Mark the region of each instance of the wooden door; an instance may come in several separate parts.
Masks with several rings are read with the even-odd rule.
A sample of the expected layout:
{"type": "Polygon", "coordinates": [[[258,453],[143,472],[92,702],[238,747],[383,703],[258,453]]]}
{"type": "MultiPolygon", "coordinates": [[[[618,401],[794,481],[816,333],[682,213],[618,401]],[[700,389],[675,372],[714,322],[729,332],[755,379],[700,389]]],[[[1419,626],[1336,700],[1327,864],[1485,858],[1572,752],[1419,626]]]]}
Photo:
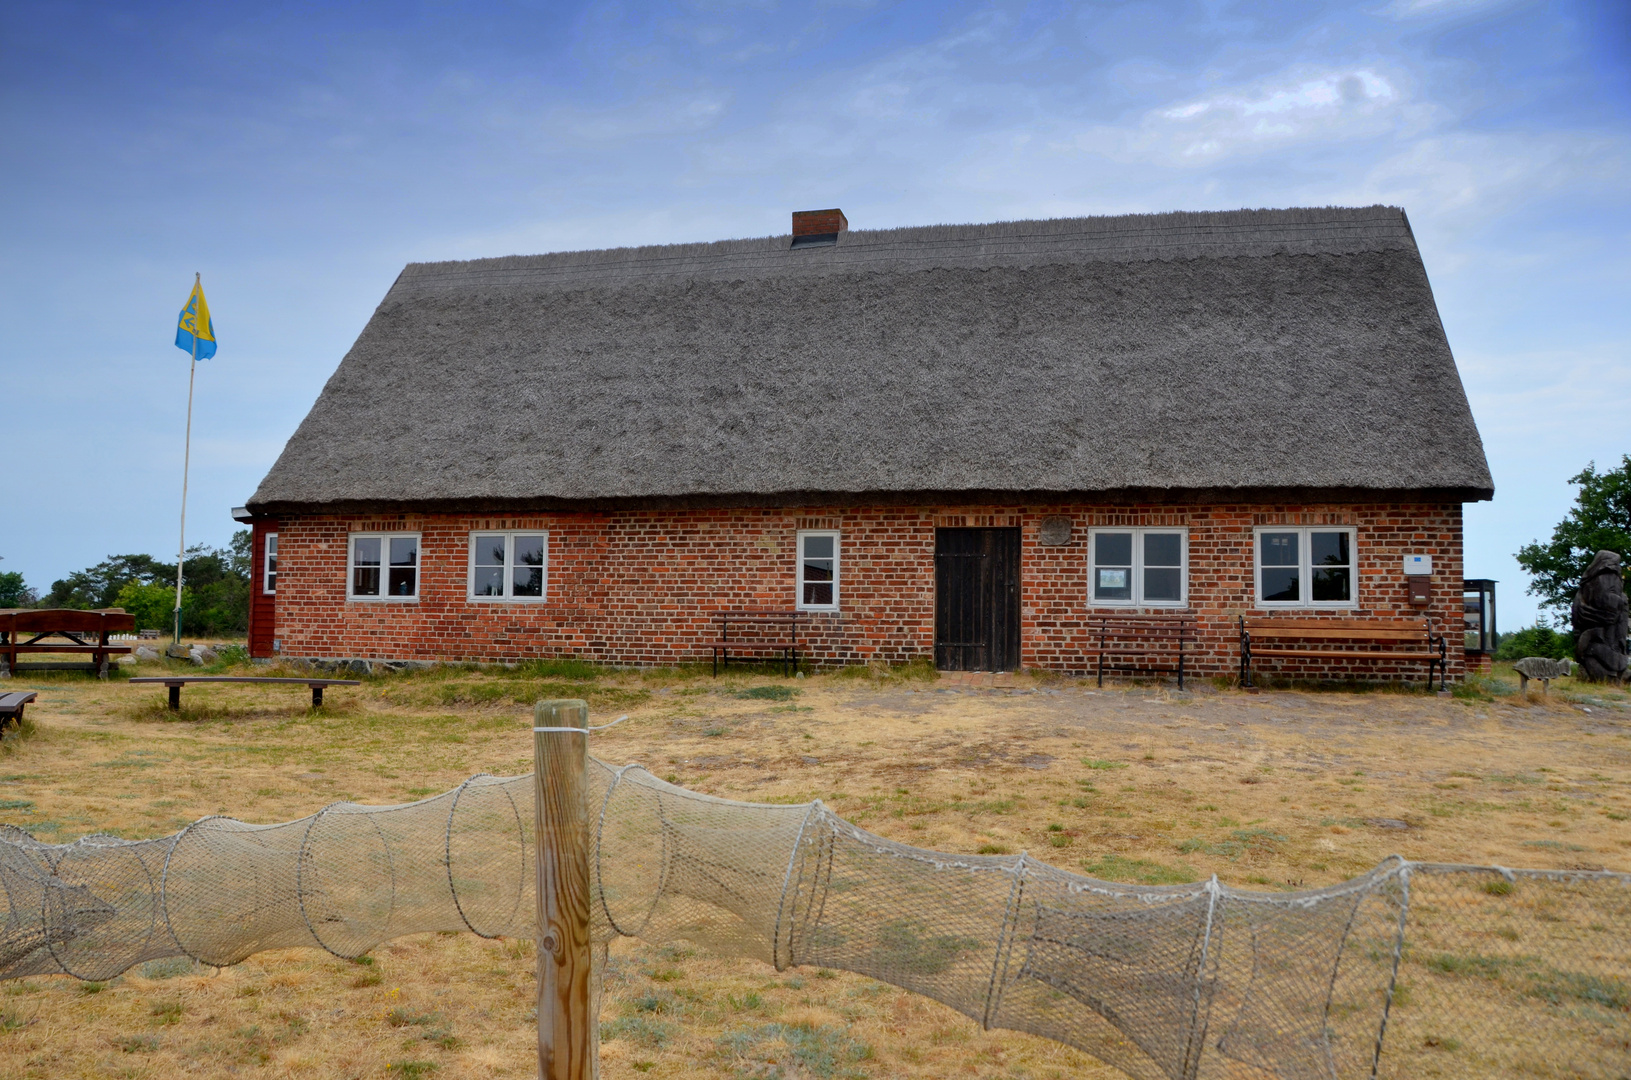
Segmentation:
{"type": "Polygon", "coordinates": [[[1018,667],[1020,651],[1020,530],[1013,528],[942,528],[936,530],[936,667],[942,670],[1008,671],[1018,667]]]}

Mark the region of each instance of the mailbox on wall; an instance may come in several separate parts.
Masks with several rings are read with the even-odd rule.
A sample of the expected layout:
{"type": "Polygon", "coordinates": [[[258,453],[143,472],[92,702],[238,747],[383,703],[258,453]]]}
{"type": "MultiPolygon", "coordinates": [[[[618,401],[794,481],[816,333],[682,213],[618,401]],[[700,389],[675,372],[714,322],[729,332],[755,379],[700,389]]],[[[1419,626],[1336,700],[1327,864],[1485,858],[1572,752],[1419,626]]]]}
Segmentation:
{"type": "Polygon", "coordinates": [[[1431,601],[1431,589],[1432,555],[1404,555],[1403,560],[1403,571],[1407,585],[1409,605],[1413,607],[1428,607],[1431,601]]]}

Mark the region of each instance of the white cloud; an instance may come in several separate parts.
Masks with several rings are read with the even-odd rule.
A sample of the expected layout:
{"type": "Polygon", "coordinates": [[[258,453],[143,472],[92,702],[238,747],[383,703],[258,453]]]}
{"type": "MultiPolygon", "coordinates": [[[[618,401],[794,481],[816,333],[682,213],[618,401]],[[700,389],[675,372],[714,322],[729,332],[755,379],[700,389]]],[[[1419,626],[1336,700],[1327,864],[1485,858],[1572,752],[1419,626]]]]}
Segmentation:
{"type": "Polygon", "coordinates": [[[650,97],[625,105],[601,109],[561,107],[550,110],[543,123],[548,132],[586,141],[605,142],[694,134],[713,126],[725,113],[731,101],[731,94],[720,90],[707,90],[650,97]]]}
{"type": "Polygon", "coordinates": [[[1475,11],[1509,6],[1513,0],[1392,0],[1380,13],[1396,19],[1403,19],[1455,15],[1475,11]]]}
{"type": "Polygon", "coordinates": [[[1298,68],[1240,87],[1222,89],[1148,110],[1134,127],[1102,125],[1076,135],[1073,143],[1082,150],[1123,161],[1151,161],[1172,165],[1209,166],[1226,157],[1275,151],[1294,143],[1342,141],[1379,136],[1404,125],[1414,126],[1426,120],[1426,109],[1411,106],[1407,80],[1373,65],[1326,69],[1298,68]]]}

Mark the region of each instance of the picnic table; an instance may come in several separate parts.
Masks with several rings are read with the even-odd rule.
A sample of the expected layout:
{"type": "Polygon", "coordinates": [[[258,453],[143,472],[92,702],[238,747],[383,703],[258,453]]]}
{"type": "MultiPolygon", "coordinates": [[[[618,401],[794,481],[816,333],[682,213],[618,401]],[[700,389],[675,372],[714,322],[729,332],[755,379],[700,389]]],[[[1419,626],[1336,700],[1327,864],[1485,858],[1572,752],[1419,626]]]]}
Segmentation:
{"type": "Polygon", "coordinates": [[[131,647],[111,644],[111,634],[134,631],[135,618],[119,608],[97,610],[61,609],[0,609],[0,675],[22,670],[93,670],[101,677],[107,677],[110,656],[131,653],[131,647]],[[19,663],[19,656],[31,654],[64,654],[90,654],[89,662],[67,662],[19,663]]]}
{"type": "Polygon", "coordinates": [[[353,686],[360,685],[360,680],[288,677],[177,676],[130,677],[129,683],[163,683],[169,690],[168,706],[171,711],[179,711],[181,688],[188,683],[288,684],[299,684],[308,686],[311,691],[313,708],[322,707],[324,687],[335,685],[353,686]]]}
{"type": "Polygon", "coordinates": [[[778,654],[788,675],[796,673],[798,658],[797,634],[799,625],[809,614],[801,611],[755,610],[713,611],[709,616],[720,628],[719,637],[710,643],[713,656],[713,674],[716,678],[722,666],[728,667],[732,651],[743,653],[778,654]],[[734,624],[739,635],[732,639],[731,630],[734,624]]]}

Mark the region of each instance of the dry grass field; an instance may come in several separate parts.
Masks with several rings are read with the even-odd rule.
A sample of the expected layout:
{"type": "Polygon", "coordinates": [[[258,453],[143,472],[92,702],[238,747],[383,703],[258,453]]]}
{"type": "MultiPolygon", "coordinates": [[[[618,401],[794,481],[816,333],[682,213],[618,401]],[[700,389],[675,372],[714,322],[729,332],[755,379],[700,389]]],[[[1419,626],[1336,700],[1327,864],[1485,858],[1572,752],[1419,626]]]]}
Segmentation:
{"type": "MultiPolygon", "coordinates": [[[[1216,874],[1226,883],[1269,890],[1340,882],[1396,852],[1409,858],[1538,867],[1631,869],[1631,697],[1621,691],[1554,683],[1550,697],[1516,695],[1516,680],[1499,674],[1445,697],[1410,692],[1236,691],[1196,683],[1191,690],[1016,677],[1008,687],[940,680],[927,670],[853,671],[794,680],[675,671],[609,674],[569,662],[510,671],[451,669],[369,678],[360,688],[335,688],[314,714],[301,687],[188,687],[179,718],[163,708],[163,689],[70,676],[18,677],[6,689],[39,689],[30,731],[0,743],[0,818],[57,843],[97,830],[132,838],[164,835],[207,813],[264,823],[303,816],[334,800],[398,803],[450,788],[472,773],[516,774],[530,769],[530,702],[543,697],[587,697],[598,722],[627,711],[631,720],[596,737],[591,751],[608,762],[638,761],[673,782],[734,799],[794,802],[820,797],[843,816],[889,838],[954,852],[1029,852],[1062,867],[1124,882],[1170,883],[1216,874]]],[[[0,1077],[526,1077],[534,1072],[531,942],[424,935],[387,943],[356,963],[308,949],[265,954],[223,971],[158,961],[102,985],[52,977],[0,984],[0,1077]]],[[[603,1006],[605,1077],[1066,1077],[1116,1075],[1074,1051],[1023,1035],[988,1032],[938,1004],[847,973],[771,968],[627,942],[614,946],[603,1006]]]]}

